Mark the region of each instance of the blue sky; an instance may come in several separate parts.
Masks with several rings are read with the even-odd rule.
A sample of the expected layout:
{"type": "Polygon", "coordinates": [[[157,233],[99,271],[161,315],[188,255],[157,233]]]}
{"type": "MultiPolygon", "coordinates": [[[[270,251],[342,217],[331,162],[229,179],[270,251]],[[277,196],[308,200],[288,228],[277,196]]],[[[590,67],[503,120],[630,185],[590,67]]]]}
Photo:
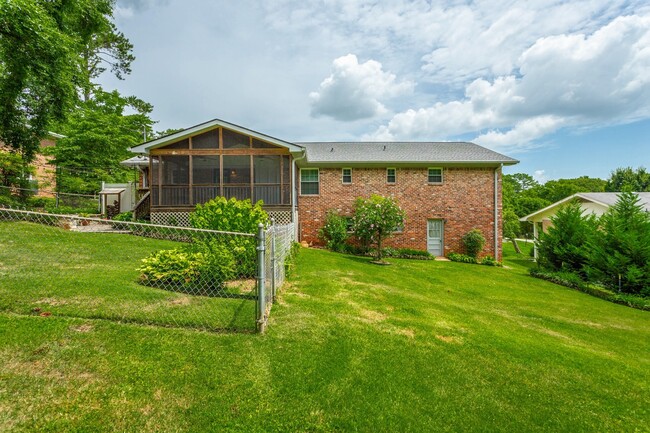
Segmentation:
{"type": "Polygon", "coordinates": [[[197,0],[118,0],[115,18],[119,29],[133,42],[136,59],[132,74],[124,81],[102,76],[103,87],[138,96],[153,105],[157,129],[184,128],[217,117],[285,140],[414,140],[418,141],[469,140],[522,161],[505,172],[525,172],[542,181],[586,175],[606,178],[615,167],[627,166],[650,168],[650,6],[646,0],[526,1],[521,1],[329,0],[219,1],[197,0]]]}

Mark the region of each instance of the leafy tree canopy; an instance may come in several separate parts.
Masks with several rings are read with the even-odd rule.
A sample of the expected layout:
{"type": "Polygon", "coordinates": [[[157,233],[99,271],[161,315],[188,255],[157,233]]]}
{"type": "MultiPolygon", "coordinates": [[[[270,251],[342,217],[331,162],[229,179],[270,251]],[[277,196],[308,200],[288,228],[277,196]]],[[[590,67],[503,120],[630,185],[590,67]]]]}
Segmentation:
{"type": "Polygon", "coordinates": [[[353,230],[357,238],[369,244],[373,243],[377,245],[377,253],[376,260],[382,261],[382,242],[404,223],[405,213],[394,199],[374,194],[368,199],[358,198],[355,203],[355,212],[353,220],[353,230]]]}
{"type": "Polygon", "coordinates": [[[617,192],[645,192],[650,191],[650,173],[644,167],[640,167],[635,170],[629,166],[624,168],[618,168],[611,173],[610,177],[607,181],[605,188],[606,191],[617,192]]]}
{"type": "Polygon", "coordinates": [[[26,162],[31,160],[39,145],[40,138],[44,137],[54,121],[62,121],[73,108],[81,93],[88,95],[93,86],[90,81],[98,76],[105,68],[102,64],[109,64],[118,77],[129,72],[130,63],[133,59],[130,45],[121,33],[117,32],[112,21],[113,0],[0,0],[0,139],[22,155],[26,162]]]}
{"type": "Polygon", "coordinates": [[[57,141],[57,145],[49,150],[55,157],[54,163],[60,167],[58,182],[60,192],[93,193],[99,189],[101,181],[116,182],[132,179],[132,174],[129,169],[120,166],[120,162],[132,156],[128,149],[140,143],[144,132],[151,133],[153,123],[149,116],[153,106],[134,97],[123,97],[117,91],[107,92],[97,87],[93,99],[80,103],[78,109],[70,114],[67,121],[58,127],[66,137],[57,141]]]}

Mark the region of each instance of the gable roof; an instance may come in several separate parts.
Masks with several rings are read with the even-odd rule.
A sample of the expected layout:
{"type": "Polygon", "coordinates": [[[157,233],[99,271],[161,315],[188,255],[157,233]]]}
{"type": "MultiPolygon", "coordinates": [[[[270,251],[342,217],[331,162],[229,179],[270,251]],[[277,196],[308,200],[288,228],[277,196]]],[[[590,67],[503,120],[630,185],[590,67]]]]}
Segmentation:
{"type": "MultiPolygon", "coordinates": [[[[593,203],[600,205],[605,208],[612,206],[618,201],[618,196],[622,193],[618,192],[590,192],[586,193],[577,193],[550,205],[533,213],[519,219],[523,222],[528,221],[533,222],[541,216],[556,208],[558,208],[567,203],[575,199],[593,203]]],[[[645,211],[650,212],[650,192],[635,192],[634,194],[638,196],[640,200],[639,203],[645,211]]]]}
{"type": "Polygon", "coordinates": [[[518,163],[519,161],[470,142],[303,142],[298,144],[306,149],[306,162],[310,164],[345,164],[349,163],[366,164],[427,164],[448,163],[482,165],[512,165],[518,163]]]}
{"type": "Polygon", "coordinates": [[[223,127],[227,129],[265,141],[274,145],[287,148],[292,152],[299,152],[303,150],[301,146],[263,134],[253,130],[218,119],[214,119],[209,121],[196,125],[178,132],[143,143],[130,149],[131,152],[141,154],[157,148],[162,147],[191,136],[219,127],[223,127]]]}

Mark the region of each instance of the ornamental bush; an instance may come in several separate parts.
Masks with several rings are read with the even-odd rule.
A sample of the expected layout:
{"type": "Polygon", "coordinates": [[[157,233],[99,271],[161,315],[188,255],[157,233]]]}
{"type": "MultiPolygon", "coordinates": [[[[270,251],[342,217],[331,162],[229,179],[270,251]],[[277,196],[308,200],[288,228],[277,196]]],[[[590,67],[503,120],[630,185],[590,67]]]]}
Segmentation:
{"type": "Polygon", "coordinates": [[[326,247],[332,251],[343,252],[345,249],[346,242],[349,236],[348,233],[348,227],[346,218],[338,214],[336,211],[330,210],[327,214],[324,225],[318,232],[319,239],[324,242],[326,247]]]}
{"type": "MultiPolygon", "coordinates": [[[[189,215],[190,225],[195,228],[222,231],[256,234],[260,223],[267,227],[269,221],[268,215],[262,208],[263,202],[259,201],[253,205],[249,199],[243,200],[238,200],[234,198],[228,199],[220,196],[202,205],[197,205],[194,211],[189,215]]],[[[256,274],[257,241],[255,237],[248,237],[233,235],[223,235],[220,239],[234,255],[236,259],[238,271],[241,276],[252,277],[256,274]]]]}
{"type": "Polygon", "coordinates": [[[620,288],[622,292],[650,296],[650,214],[644,210],[639,203],[640,199],[635,193],[621,193],[616,204],[609,209],[607,213],[602,216],[599,222],[600,229],[592,236],[588,246],[590,251],[586,267],[588,276],[593,280],[599,282],[612,289],[618,290],[620,277],[620,288]]]}
{"type": "Polygon", "coordinates": [[[582,216],[583,211],[579,202],[574,201],[559,209],[555,216],[551,217],[552,225],[546,233],[541,233],[538,242],[538,262],[541,267],[554,272],[563,271],[576,273],[584,277],[585,273],[584,267],[587,263],[590,252],[587,244],[596,232],[596,222],[593,216],[582,216]]]}
{"type": "Polygon", "coordinates": [[[165,289],[187,291],[193,294],[209,295],[216,289],[222,288],[223,283],[234,278],[236,274],[236,263],[232,252],[224,245],[213,240],[213,241],[192,244],[176,249],[159,251],[142,260],[142,264],[138,270],[141,272],[140,280],[143,284],[165,289]]]}
{"type": "Polygon", "coordinates": [[[393,232],[404,224],[405,214],[398,204],[393,198],[377,195],[373,195],[368,199],[358,198],[355,203],[355,213],[353,219],[353,231],[362,244],[376,244],[376,260],[382,261],[382,243],[387,237],[391,236],[393,232]]]}
{"type": "Polygon", "coordinates": [[[467,255],[477,260],[479,254],[482,250],[486,242],[485,238],[482,233],[479,229],[473,229],[462,237],[462,241],[467,255]]]}

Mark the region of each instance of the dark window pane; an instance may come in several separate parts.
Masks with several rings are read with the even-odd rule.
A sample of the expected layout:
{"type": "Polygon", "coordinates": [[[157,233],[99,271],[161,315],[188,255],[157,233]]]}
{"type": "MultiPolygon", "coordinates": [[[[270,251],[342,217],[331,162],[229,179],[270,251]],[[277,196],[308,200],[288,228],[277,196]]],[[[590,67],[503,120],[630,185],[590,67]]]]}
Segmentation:
{"type": "Polygon", "coordinates": [[[396,183],[396,169],[392,168],[388,168],[390,169],[387,169],[387,183],[396,183]]]}
{"type": "Polygon", "coordinates": [[[192,149],[218,149],[219,141],[219,130],[215,129],[196,136],[192,137],[192,149]]]}
{"type": "Polygon", "coordinates": [[[300,171],[301,181],[301,194],[306,195],[319,195],[318,169],[303,169],[300,171]]]}
{"type": "Polygon", "coordinates": [[[223,137],[223,149],[245,148],[249,148],[249,137],[227,129],[223,129],[222,135],[223,137]]]}
{"type": "Polygon", "coordinates": [[[250,156],[239,156],[223,155],[223,180],[224,184],[250,184],[251,178],[250,156]]]}
{"type": "Polygon", "coordinates": [[[442,183],[442,169],[440,168],[430,168],[428,171],[428,182],[431,183],[442,183]]]}
{"type": "Polygon", "coordinates": [[[342,169],[342,181],[345,185],[346,184],[352,183],[352,169],[350,168],[346,168],[342,169]]]}

